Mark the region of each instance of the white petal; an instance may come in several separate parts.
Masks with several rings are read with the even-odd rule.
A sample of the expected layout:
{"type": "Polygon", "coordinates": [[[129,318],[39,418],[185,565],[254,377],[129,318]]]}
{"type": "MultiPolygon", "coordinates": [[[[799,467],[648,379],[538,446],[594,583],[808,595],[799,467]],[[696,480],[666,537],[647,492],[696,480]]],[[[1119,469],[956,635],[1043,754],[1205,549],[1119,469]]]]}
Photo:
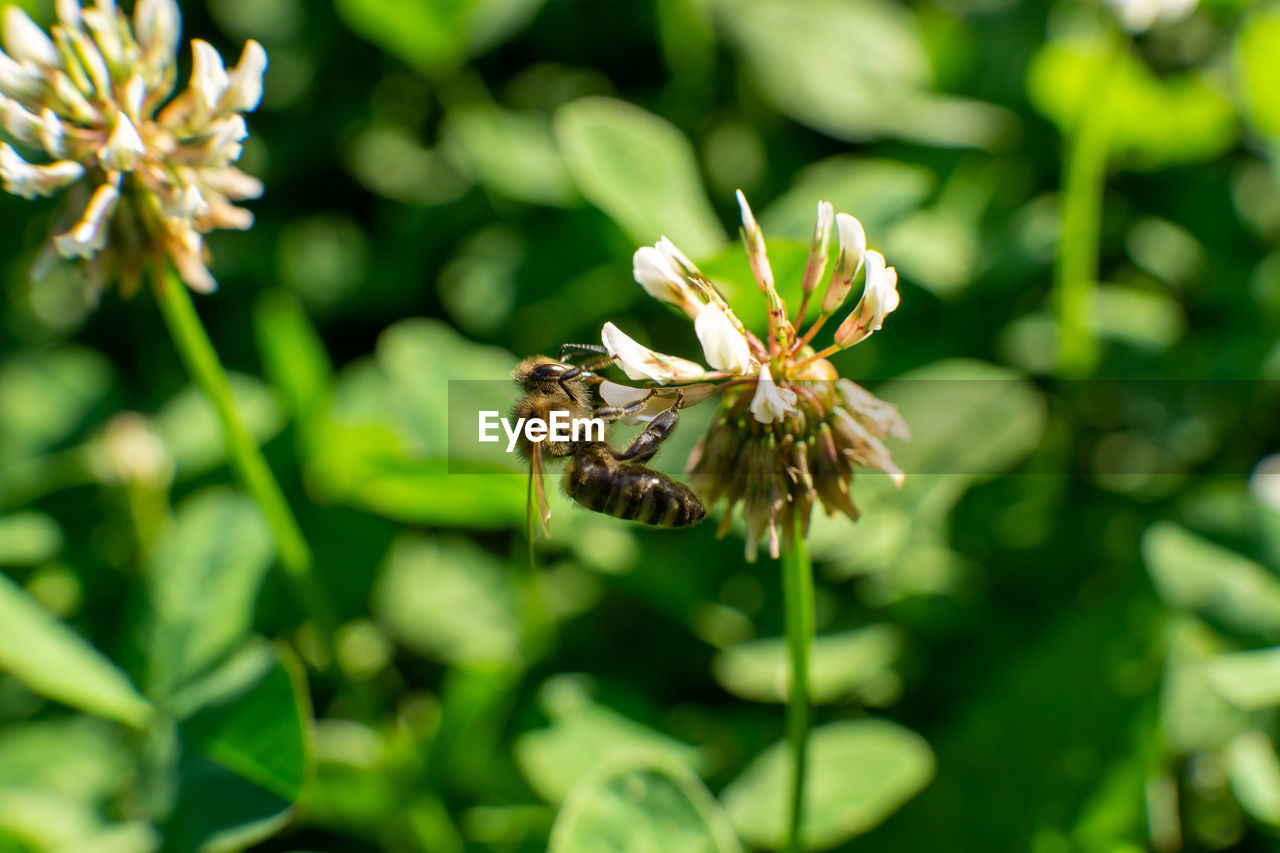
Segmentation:
{"type": "Polygon", "coordinates": [[[852,449],[855,460],[864,467],[875,468],[888,473],[895,486],[901,487],[905,477],[900,468],[894,463],[888,450],[880,439],[868,431],[865,427],[843,410],[837,409],[834,414],[846,430],[860,441],[852,449]]]}
{"type": "Polygon", "coordinates": [[[165,215],[183,218],[197,218],[204,215],[209,209],[209,204],[195,185],[188,186],[176,196],[171,204],[166,205],[165,215]]]}
{"type": "Polygon", "coordinates": [[[192,40],[193,54],[193,68],[190,86],[202,108],[210,112],[217,108],[228,88],[230,83],[222,58],[212,46],[203,40],[192,40]]]}
{"type": "Polygon", "coordinates": [[[54,242],[59,254],[66,258],[89,258],[105,247],[108,234],[107,223],[119,197],[119,191],[113,184],[107,183],[99,186],[92,197],[81,220],[68,231],[54,238],[54,242]]]}
{"type": "Polygon", "coordinates": [[[655,352],[643,346],[628,336],[611,323],[606,323],[602,331],[602,341],[609,354],[615,357],[627,376],[633,380],[650,379],[660,383],[697,380],[705,376],[706,371],[700,366],[693,362],[655,352]]]}
{"type": "Polygon", "coordinates": [[[49,196],[81,177],[85,171],[80,164],[72,161],[59,161],[42,167],[27,163],[9,144],[0,144],[0,177],[7,192],[30,199],[40,196],[49,196]]]}
{"type": "Polygon", "coordinates": [[[42,83],[40,75],[31,64],[25,65],[16,61],[5,53],[0,50],[0,95],[11,97],[20,97],[36,95],[40,90],[42,83]]]}
{"type": "Polygon", "coordinates": [[[134,31],[145,61],[154,74],[149,76],[153,81],[159,78],[165,69],[174,64],[180,36],[181,15],[175,0],[138,0],[134,10],[134,31]]]}
{"type": "Polygon", "coordinates": [[[197,292],[208,293],[216,290],[217,284],[204,263],[203,241],[201,235],[192,228],[184,226],[174,235],[177,239],[170,241],[170,255],[180,276],[187,285],[197,292]]]}
{"type": "Polygon", "coordinates": [[[779,388],[773,380],[768,365],[764,365],[761,369],[755,393],[749,409],[758,422],[769,423],[783,418],[789,413],[795,412],[796,392],[790,389],[779,388]]]}
{"type": "Polygon", "coordinates": [[[5,50],[14,59],[20,61],[27,60],[46,66],[56,67],[60,65],[59,56],[55,45],[21,8],[10,4],[4,11],[4,31],[3,42],[5,50]]]}
{"type": "Polygon", "coordinates": [[[224,166],[239,159],[242,149],[241,143],[248,135],[247,126],[242,116],[236,114],[220,120],[215,125],[208,147],[205,162],[210,165],[224,166]]]}
{"type": "Polygon", "coordinates": [[[122,112],[117,115],[115,127],[109,137],[106,145],[99,154],[102,165],[109,171],[132,171],[135,167],[138,159],[146,153],[146,148],[137,130],[126,114],[122,112]]]}
{"type": "Polygon", "coordinates": [[[1280,454],[1273,454],[1262,459],[1255,466],[1249,478],[1249,491],[1260,501],[1274,511],[1280,511],[1280,454]]]}
{"type": "Polygon", "coordinates": [[[668,239],[663,237],[654,246],[638,248],[633,257],[633,276],[649,295],[658,300],[679,307],[690,317],[694,316],[703,300],[689,278],[690,273],[700,275],[698,268],[668,239]]]}
{"type": "Polygon", "coordinates": [[[41,123],[38,117],[29,111],[18,102],[7,98],[0,98],[0,123],[11,136],[25,143],[34,144],[40,139],[41,123]]]}
{"type": "Polygon", "coordinates": [[[82,23],[81,6],[79,0],[56,0],[56,13],[60,23],[68,29],[79,29],[82,23]]]}
{"type": "Polygon", "coordinates": [[[756,365],[745,337],[737,329],[721,307],[716,302],[701,306],[695,320],[695,331],[702,346],[706,362],[717,370],[738,374],[746,373],[756,365]]]}
{"type": "Polygon", "coordinates": [[[834,217],[833,207],[829,202],[819,201],[817,208],[817,216],[802,284],[802,293],[809,294],[814,292],[825,271],[828,257],[828,245],[834,217]]]}
{"type": "Polygon", "coordinates": [[[862,265],[866,251],[866,240],[865,231],[861,223],[854,217],[841,212],[835,217],[840,249],[840,254],[835,275],[851,281],[856,276],[858,267],[862,265]]]}
{"type": "Polygon", "coordinates": [[[603,380],[598,387],[599,394],[604,401],[612,406],[625,406],[645,398],[650,394],[650,390],[645,388],[639,388],[603,380]]]}
{"type": "Polygon", "coordinates": [[[866,285],[863,298],[867,303],[863,312],[867,328],[872,331],[879,330],[886,315],[898,307],[900,298],[896,288],[897,274],[894,268],[886,268],[883,256],[879,252],[871,251],[866,253],[867,261],[866,285]]]}
{"type": "Polygon", "coordinates": [[[135,72],[124,85],[122,102],[126,113],[135,120],[141,120],[142,110],[147,92],[146,82],[142,76],[135,72]]]}
{"type": "Polygon", "coordinates": [[[52,109],[46,107],[41,114],[40,138],[45,151],[52,157],[59,158],[66,155],[64,128],[62,121],[52,109]]]}
{"type": "Polygon", "coordinates": [[[255,110],[261,101],[263,90],[263,78],[268,64],[267,53],[257,41],[248,40],[237,65],[230,73],[227,108],[234,111],[247,112],[255,110]]]}

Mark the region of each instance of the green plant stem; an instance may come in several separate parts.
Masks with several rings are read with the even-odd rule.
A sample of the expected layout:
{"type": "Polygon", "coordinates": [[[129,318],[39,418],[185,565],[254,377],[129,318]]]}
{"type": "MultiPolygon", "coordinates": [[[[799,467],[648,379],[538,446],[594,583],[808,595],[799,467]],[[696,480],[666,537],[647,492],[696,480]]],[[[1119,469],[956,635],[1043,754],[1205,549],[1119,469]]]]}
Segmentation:
{"type": "Polygon", "coordinates": [[[314,573],[312,553],[260,449],[237,413],[226,373],[200,320],[186,286],[167,263],[157,262],[154,269],[154,286],[156,298],[173,341],[192,378],[214,406],[222,427],[231,461],[246,489],[262,510],[271,527],[282,566],[299,586],[307,609],[315,622],[330,654],[334,623],[327,598],[314,573]]]}
{"type": "Polygon", "coordinates": [[[1053,303],[1059,336],[1058,369],[1063,375],[1080,375],[1088,373],[1098,361],[1098,349],[1093,312],[1096,285],[1099,274],[1099,239],[1112,120],[1112,78],[1125,45],[1117,32],[1109,28],[1101,38],[1100,51],[1089,78],[1080,112],[1067,138],[1062,184],[1060,213],[1062,232],[1057,260],[1053,303]]]}
{"type": "Polygon", "coordinates": [[[782,556],[783,583],[786,633],[790,664],[787,715],[788,738],[793,758],[794,771],[791,788],[790,820],[786,850],[790,853],[800,853],[804,848],[801,838],[808,737],[811,720],[809,680],[809,657],[815,631],[813,572],[805,541],[797,520],[793,548],[782,556]]]}

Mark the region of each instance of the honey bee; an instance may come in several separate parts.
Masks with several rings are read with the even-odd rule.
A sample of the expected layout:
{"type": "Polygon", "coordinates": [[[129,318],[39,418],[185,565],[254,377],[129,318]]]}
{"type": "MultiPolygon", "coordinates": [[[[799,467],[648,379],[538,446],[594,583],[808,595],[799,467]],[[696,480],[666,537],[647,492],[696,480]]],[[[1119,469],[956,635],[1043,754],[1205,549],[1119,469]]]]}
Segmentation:
{"type": "MultiPolygon", "coordinates": [[[[561,487],[569,497],[588,509],[618,518],[658,527],[675,528],[695,525],[705,517],[705,508],[692,490],[664,474],[645,466],[677,424],[677,413],[684,399],[680,391],[671,407],[658,414],[625,450],[619,450],[602,440],[532,441],[522,432],[518,440],[519,454],[530,464],[530,513],[535,500],[545,532],[550,514],[545,495],[544,456],[568,459],[561,487]]],[[[611,357],[589,366],[577,366],[538,355],[521,362],[511,377],[525,392],[513,409],[512,418],[538,418],[549,424],[553,412],[566,413],[570,419],[597,418],[608,423],[640,411],[656,389],[643,398],[624,406],[593,406],[587,380],[598,378],[590,371],[609,364],[611,357]]],[[[599,352],[598,348],[570,344],[567,348],[599,352]]]]}

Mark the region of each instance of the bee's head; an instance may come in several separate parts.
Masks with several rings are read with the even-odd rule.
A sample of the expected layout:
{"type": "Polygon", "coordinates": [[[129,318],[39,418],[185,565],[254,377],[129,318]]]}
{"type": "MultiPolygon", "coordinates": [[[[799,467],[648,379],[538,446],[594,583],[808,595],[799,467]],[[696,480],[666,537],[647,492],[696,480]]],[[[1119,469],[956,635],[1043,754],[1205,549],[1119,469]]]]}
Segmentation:
{"type": "Polygon", "coordinates": [[[536,356],[522,362],[516,369],[511,378],[526,391],[534,391],[555,386],[565,373],[572,369],[570,365],[541,356],[536,356]]]}

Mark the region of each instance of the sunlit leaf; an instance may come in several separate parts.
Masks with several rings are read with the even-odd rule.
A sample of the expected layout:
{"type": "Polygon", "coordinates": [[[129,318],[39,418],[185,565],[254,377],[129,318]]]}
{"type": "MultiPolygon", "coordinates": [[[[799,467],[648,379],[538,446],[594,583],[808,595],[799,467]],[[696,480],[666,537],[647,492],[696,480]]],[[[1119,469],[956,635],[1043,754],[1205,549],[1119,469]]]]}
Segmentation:
{"type": "MultiPolygon", "coordinates": [[[[935,759],[927,743],[916,733],[887,721],[859,720],[833,723],[815,728],[810,736],[806,777],[807,794],[801,835],[809,850],[827,849],[878,825],[932,780],[935,759]]],[[[788,744],[780,741],[756,759],[723,791],[722,800],[741,838],[751,846],[780,848],[785,841],[789,817],[789,788],[793,764],[788,744]]]]}
{"type": "Polygon", "coordinates": [[[1237,553],[1208,541],[1171,522],[1157,522],[1144,533],[1142,544],[1145,561],[1158,593],[1168,606],[1200,612],[1237,629],[1271,636],[1280,635],[1280,580],[1262,566],[1237,553]]]}
{"type": "Polygon", "coordinates": [[[159,848],[162,839],[154,827],[143,821],[109,822],[88,805],[49,792],[20,788],[0,788],[0,848],[7,853],[108,853],[151,853],[159,848]]]}
{"type": "Polygon", "coordinates": [[[42,513],[26,511],[0,517],[0,565],[35,565],[54,558],[63,546],[63,534],[57,522],[51,517],[42,513]]]}
{"type": "Polygon", "coordinates": [[[885,136],[901,137],[940,146],[990,146],[1007,135],[1016,120],[1003,110],[981,102],[931,93],[929,59],[917,19],[907,8],[878,0],[788,2],[784,0],[717,0],[717,17],[748,63],[755,83],[775,107],[798,121],[837,138],[853,141],[885,136]]]}
{"type": "Polygon", "coordinates": [[[1252,731],[1241,735],[1233,740],[1225,751],[1226,768],[1232,792],[1250,815],[1261,822],[1274,826],[1280,826],[1280,759],[1271,740],[1262,732],[1252,731]]]}
{"type": "Polygon", "coordinates": [[[807,166],[798,172],[787,192],[765,208],[759,217],[767,236],[788,238],[808,243],[813,231],[818,200],[830,201],[835,210],[855,216],[863,224],[872,248],[877,247],[886,235],[881,231],[891,222],[919,207],[934,189],[936,179],[930,170],[922,166],[889,160],[839,155],[807,166]]]}
{"type": "MultiPolygon", "coordinates": [[[[900,650],[901,639],[897,630],[887,625],[871,625],[857,630],[816,636],[811,647],[810,694],[815,703],[833,702],[846,697],[856,696],[866,701],[882,697],[885,691],[896,694],[897,678],[891,667],[900,650]]],[[[719,653],[713,663],[713,673],[722,686],[741,698],[764,702],[785,702],[789,689],[790,669],[785,637],[749,640],[730,646],[719,653]]]]}
{"type": "MultiPolygon", "coordinates": [[[[194,386],[189,386],[169,400],[152,419],[152,426],[173,458],[179,476],[190,476],[204,472],[227,461],[226,438],[216,411],[203,392],[194,386]]],[[[283,416],[274,394],[261,380],[249,375],[233,373],[228,378],[237,411],[244,425],[260,444],[277,434],[283,425],[283,416]]]]}
{"type": "Polygon", "coordinates": [[[0,730],[0,789],[17,787],[52,792],[73,800],[96,802],[110,797],[119,789],[122,779],[130,772],[132,759],[123,740],[110,724],[78,715],[71,717],[9,724],[0,730]]]}
{"type": "Polygon", "coordinates": [[[697,752],[694,748],[591,701],[577,685],[567,682],[552,682],[544,686],[545,703],[552,721],[549,727],[528,732],[518,737],[514,747],[514,758],[533,789],[549,803],[562,802],[579,780],[595,769],[624,762],[666,761],[694,767],[698,764],[697,752]]]}
{"type": "Polygon", "coordinates": [[[591,96],[560,107],[554,118],[554,130],[571,174],[583,195],[616,222],[636,244],[648,244],[667,234],[686,254],[696,258],[713,252],[726,242],[724,232],[706,197],[691,144],[679,130],[662,118],[623,101],[591,96]]]}
{"type": "Polygon", "coordinates": [[[1280,107],[1274,95],[1280,88],[1280,15],[1273,9],[1258,9],[1246,17],[1237,35],[1235,49],[1235,59],[1247,115],[1257,129],[1273,138],[1280,137],[1280,107]]]}
{"type": "Polygon", "coordinates": [[[1228,148],[1238,135],[1237,119],[1230,103],[1205,73],[1194,71],[1158,78],[1140,58],[1125,51],[1109,53],[1107,47],[1094,41],[1063,41],[1047,43],[1033,58],[1027,74],[1028,93],[1033,105],[1065,132],[1071,132],[1084,108],[1097,109],[1102,102],[1109,111],[1111,148],[1115,154],[1126,158],[1131,164],[1145,169],[1209,159],[1228,148]],[[1096,80],[1105,79],[1107,101],[1101,102],[1096,80]],[[1100,63],[1114,63],[1100,74],[1100,63]]]}
{"type": "Polygon", "coordinates": [[[1162,737],[1174,751],[1183,754],[1216,750],[1225,746],[1230,740],[1256,723],[1256,714],[1248,714],[1217,691],[1210,676],[1210,662],[1225,649],[1221,638],[1199,621],[1189,617],[1174,621],[1169,632],[1169,648],[1160,689],[1160,725],[1162,737]]]}
{"type": "Polygon", "coordinates": [[[133,726],[142,726],[149,720],[153,709],[122,672],[86,640],[35,602],[24,590],[0,573],[0,670],[12,673],[34,691],[56,701],[133,726]]]}
{"type": "Polygon", "coordinates": [[[443,143],[456,160],[478,183],[499,194],[535,204],[563,206],[576,199],[576,193],[552,134],[550,123],[545,116],[508,111],[492,105],[470,104],[449,111],[441,131],[443,143]]]}
{"type": "Polygon", "coordinates": [[[570,794],[559,814],[552,832],[549,850],[553,853],[623,853],[639,850],[678,850],[690,853],[733,853],[741,849],[728,818],[701,782],[688,768],[678,764],[625,766],[586,777],[570,794]]]}
{"type": "Polygon", "coordinates": [[[245,495],[228,490],[210,490],[191,497],[179,508],[174,521],[159,537],[148,559],[148,684],[162,695],[216,663],[246,638],[252,624],[258,590],[271,564],[274,550],[271,532],[257,505],[245,495]]]}
{"type": "Polygon", "coordinates": [[[440,542],[405,538],[392,549],[374,592],[372,606],[375,614],[394,636],[415,652],[451,663],[476,665],[515,664],[521,662],[521,636],[514,591],[503,562],[463,539],[440,542]]]}
{"type": "Polygon", "coordinates": [[[56,445],[72,435],[77,428],[82,426],[90,410],[106,396],[112,381],[112,371],[105,357],[94,351],[77,347],[66,346],[58,349],[13,356],[0,363],[0,462],[12,461],[56,445]]]}
{"type": "Polygon", "coordinates": [[[244,849],[278,830],[288,819],[312,771],[313,757],[311,711],[301,664],[285,647],[250,646],[204,679],[189,686],[173,700],[181,718],[178,733],[182,745],[176,806],[164,825],[168,849],[176,851],[227,851],[244,849]]]}
{"type": "Polygon", "coordinates": [[[1280,705],[1280,646],[1258,650],[1226,653],[1215,656],[1205,663],[1205,674],[1215,690],[1238,707],[1245,710],[1256,710],[1280,705]]]}

